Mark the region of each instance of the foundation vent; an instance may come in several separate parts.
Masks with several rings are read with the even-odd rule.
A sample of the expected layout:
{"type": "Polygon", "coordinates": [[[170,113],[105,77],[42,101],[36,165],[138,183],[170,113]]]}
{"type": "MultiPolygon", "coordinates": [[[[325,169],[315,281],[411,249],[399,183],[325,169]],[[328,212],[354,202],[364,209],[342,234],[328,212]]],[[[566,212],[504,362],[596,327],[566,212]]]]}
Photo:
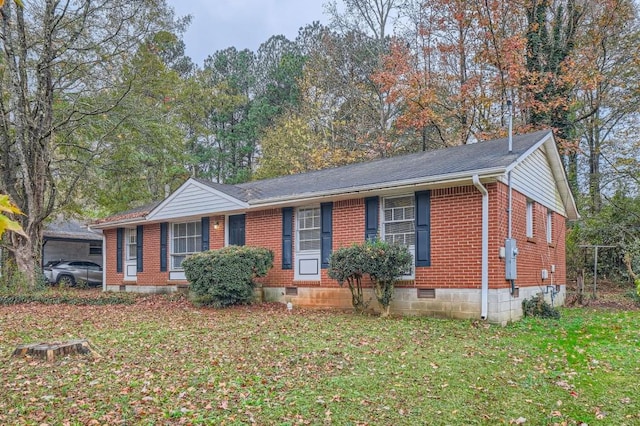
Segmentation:
{"type": "Polygon", "coordinates": [[[288,296],[297,296],[298,294],[298,288],[296,287],[286,287],[285,290],[285,295],[288,296]]]}
{"type": "Polygon", "coordinates": [[[436,293],[435,289],[423,289],[419,288],[418,290],[417,288],[417,298],[422,298],[435,299],[436,297],[436,293]]]}

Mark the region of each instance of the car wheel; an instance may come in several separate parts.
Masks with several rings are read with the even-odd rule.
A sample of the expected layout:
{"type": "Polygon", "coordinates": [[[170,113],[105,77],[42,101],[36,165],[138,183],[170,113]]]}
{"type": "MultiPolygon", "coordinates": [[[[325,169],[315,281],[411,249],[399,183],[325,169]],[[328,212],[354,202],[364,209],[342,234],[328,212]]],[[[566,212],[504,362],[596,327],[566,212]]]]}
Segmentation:
{"type": "Polygon", "coordinates": [[[62,275],[58,277],[57,284],[61,287],[71,287],[75,286],[75,280],[72,276],[68,275],[62,275]]]}

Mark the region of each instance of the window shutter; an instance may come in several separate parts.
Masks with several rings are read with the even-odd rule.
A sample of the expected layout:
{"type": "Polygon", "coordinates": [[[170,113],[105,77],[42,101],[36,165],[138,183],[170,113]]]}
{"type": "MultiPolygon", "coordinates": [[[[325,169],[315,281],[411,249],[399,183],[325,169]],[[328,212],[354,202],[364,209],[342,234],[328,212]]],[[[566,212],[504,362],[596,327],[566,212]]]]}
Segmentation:
{"type": "Polygon", "coordinates": [[[210,222],[209,217],[202,217],[201,220],[201,240],[202,248],[201,246],[202,251],[208,251],[209,249],[209,226],[210,222]]]}
{"type": "Polygon", "coordinates": [[[332,209],[333,203],[321,203],[321,268],[325,269],[329,267],[329,260],[332,250],[332,209]]]}
{"type": "Polygon", "coordinates": [[[365,241],[371,241],[376,239],[378,235],[378,227],[379,219],[378,221],[379,211],[379,197],[370,197],[365,199],[365,241]]]}
{"type": "Polygon", "coordinates": [[[416,224],[416,239],[415,262],[415,266],[430,266],[430,191],[415,192],[416,224]]]}
{"type": "Polygon", "coordinates": [[[136,228],[136,268],[137,272],[143,272],[143,225],[138,225],[136,228]]]}
{"type": "Polygon", "coordinates": [[[163,272],[167,271],[167,257],[168,251],[167,253],[168,243],[168,224],[169,223],[165,222],[160,224],[160,271],[163,272]]]}
{"type": "Polygon", "coordinates": [[[283,225],[282,232],[282,270],[292,269],[292,241],[293,219],[293,208],[282,208],[282,221],[283,225]]]}
{"type": "Polygon", "coordinates": [[[116,269],[118,273],[123,273],[123,250],[124,232],[124,228],[117,228],[116,252],[116,269]]]}

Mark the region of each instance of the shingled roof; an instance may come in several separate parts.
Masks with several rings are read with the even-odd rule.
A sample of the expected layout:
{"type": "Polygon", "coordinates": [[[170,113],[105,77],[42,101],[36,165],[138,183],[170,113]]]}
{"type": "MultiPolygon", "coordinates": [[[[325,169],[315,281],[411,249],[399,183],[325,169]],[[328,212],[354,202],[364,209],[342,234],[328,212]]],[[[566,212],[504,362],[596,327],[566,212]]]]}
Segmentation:
{"type": "MultiPolygon", "coordinates": [[[[279,204],[309,198],[314,198],[399,187],[405,185],[428,185],[459,180],[470,180],[474,174],[482,178],[502,176],[544,143],[550,142],[555,152],[552,156],[558,175],[563,174],[560,158],[553,144],[553,136],[550,129],[513,137],[511,152],[505,138],[429,151],[403,155],[366,162],[261,180],[234,185],[222,184],[200,179],[191,178],[188,182],[193,182],[201,186],[213,189],[213,193],[223,194],[250,208],[274,203],[279,204]]],[[[96,223],[138,221],[148,215],[152,216],[177,193],[180,189],[163,202],[119,214],[96,223]]],[[[575,204],[572,200],[565,177],[563,190],[575,210],[575,204]]]]}
{"type": "Polygon", "coordinates": [[[216,184],[215,188],[250,204],[257,204],[264,200],[297,195],[331,191],[347,190],[364,187],[388,185],[403,181],[436,179],[467,172],[479,172],[492,169],[505,169],[549,134],[549,130],[537,132],[513,137],[512,152],[508,152],[508,139],[506,138],[387,158],[281,177],[244,183],[233,186],[216,184]]]}

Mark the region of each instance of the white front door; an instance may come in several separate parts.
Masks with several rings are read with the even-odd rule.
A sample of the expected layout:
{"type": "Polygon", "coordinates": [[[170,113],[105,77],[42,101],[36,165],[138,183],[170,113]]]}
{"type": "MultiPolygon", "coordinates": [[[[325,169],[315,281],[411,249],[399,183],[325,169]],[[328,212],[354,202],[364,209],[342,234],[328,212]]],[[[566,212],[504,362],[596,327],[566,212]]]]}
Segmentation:
{"type": "Polygon", "coordinates": [[[136,228],[127,228],[125,231],[125,281],[136,281],[137,277],[136,249],[137,245],[136,234],[136,228]]]}
{"type": "Polygon", "coordinates": [[[321,234],[320,207],[303,208],[299,208],[296,213],[296,242],[295,265],[295,280],[308,280],[315,281],[320,280],[321,260],[321,234]]]}

